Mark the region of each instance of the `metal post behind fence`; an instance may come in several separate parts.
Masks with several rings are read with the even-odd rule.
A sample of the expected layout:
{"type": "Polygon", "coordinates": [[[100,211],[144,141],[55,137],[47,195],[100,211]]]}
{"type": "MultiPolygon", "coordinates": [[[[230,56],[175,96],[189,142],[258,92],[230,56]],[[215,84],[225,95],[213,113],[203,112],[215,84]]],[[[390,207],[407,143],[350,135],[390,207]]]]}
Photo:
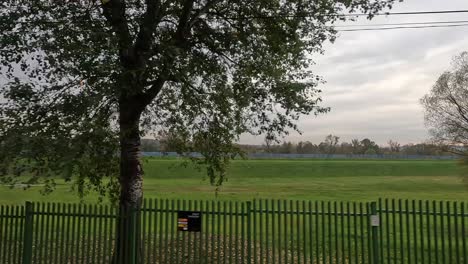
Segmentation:
{"type": "Polygon", "coordinates": [[[371,216],[370,216],[372,235],[371,233],[372,241],[372,256],[373,264],[379,264],[380,262],[379,249],[379,235],[380,221],[379,216],[377,213],[377,208],[376,202],[372,202],[371,205],[371,216]]]}
{"type": "Polygon", "coordinates": [[[255,213],[251,211],[252,206],[252,202],[248,201],[246,203],[246,207],[247,213],[246,211],[247,217],[247,263],[251,263],[252,250],[251,248],[252,244],[251,242],[252,238],[251,229],[252,224],[256,224],[254,223],[252,223],[252,213],[255,213]]]}
{"type": "Polygon", "coordinates": [[[33,204],[30,202],[26,202],[25,209],[24,235],[23,239],[22,264],[31,264],[32,262],[32,256],[33,228],[33,204]]]}
{"type": "Polygon", "coordinates": [[[138,209],[132,206],[129,206],[128,214],[127,215],[129,218],[128,224],[129,226],[130,248],[130,253],[129,255],[130,259],[130,263],[128,264],[135,264],[137,260],[137,257],[141,257],[137,255],[137,223],[137,217],[138,209]]]}

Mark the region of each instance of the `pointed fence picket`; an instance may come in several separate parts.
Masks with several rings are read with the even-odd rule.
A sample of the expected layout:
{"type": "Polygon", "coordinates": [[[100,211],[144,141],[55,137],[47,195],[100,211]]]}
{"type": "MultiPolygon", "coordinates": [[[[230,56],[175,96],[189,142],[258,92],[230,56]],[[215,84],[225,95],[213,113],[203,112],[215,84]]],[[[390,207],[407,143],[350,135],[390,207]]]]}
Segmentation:
{"type": "Polygon", "coordinates": [[[137,258],[142,263],[173,263],[202,264],[213,263],[248,264],[327,263],[332,264],[367,263],[371,264],[384,263],[393,264],[402,263],[454,263],[467,264],[466,221],[468,217],[466,204],[462,202],[452,202],[381,199],[377,202],[361,203],[352,202],[257,200],[244,202],[232,201],[202,201],[157,199],[144,201],[142,208],[124,212],[108,205],[63,204],[55,203],[27,203],[23,206],[0,205],[0,263],[45,263],[50,264],[73,263],[128,263],[133,264],[137,258]],[[182,211],[192,211],[201,213],[201,232],[178,231],[178,214],[182,211]],[[119,224],[124,217],[132,217],[129,238],[117,243],[117,233],[123,228],[119,224]]]}

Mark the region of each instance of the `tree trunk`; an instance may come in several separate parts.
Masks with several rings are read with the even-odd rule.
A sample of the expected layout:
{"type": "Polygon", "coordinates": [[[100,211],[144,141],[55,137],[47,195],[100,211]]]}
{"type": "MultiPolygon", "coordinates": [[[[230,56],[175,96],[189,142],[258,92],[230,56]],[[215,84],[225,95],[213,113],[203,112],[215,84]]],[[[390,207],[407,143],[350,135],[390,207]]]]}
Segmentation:
{"type": "Polygon", "coordinates": [[[120,214],[117,225],[116,249],[112,261],[113,264],[131,264],[140,263],[142,253],[141,250],[140,232],[138,223],[140,209],[142,205],[143,191],[143,171],[140,156],[140,139],[139,122],[141,111],[138,111],[138,105],[125,103],[120,105],[120,117],[119,121],[120,129],[120,175],[119,179],[120,185],[120,200],[119,198],[120,214]]]}
{"type": "Polygon", "coordinates": [[[140,152],[141,145],[139,132],[139,114],[132,120],[120,120],[120,148],[121,152],[120,169],[120,177],[119,179],[121,188],[120,193],[120,205],[128,206],[135,208],[139,208],[141,205],[143,194],[142,185],[143,187],[143,171],[140,158],[141,153],[140,152]]]}

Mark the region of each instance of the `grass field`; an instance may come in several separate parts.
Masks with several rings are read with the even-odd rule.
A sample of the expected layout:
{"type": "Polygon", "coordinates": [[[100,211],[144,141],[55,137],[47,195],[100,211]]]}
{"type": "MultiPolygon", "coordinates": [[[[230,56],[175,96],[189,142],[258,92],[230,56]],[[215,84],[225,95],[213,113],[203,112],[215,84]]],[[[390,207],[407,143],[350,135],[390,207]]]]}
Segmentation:
{"type": "MultiPolygon", "coordinates": [[[[282,199],[356,201],[368,201],[375,200],[380,197],[389,198],[468,201],[468,185],[463,182],[463,172],[456,161],[422,161],[406,160],[402,161],[368,160],[239,160],[233,161],[228,174],[228,180],[223,186],[216,197],[214,189],[204,177],[204,172],[199,170],[192,166],[181,166],[182,162],[175,159],[161,159],[151,158],[144,162],[145,174],[144,190],[146,198],[205,199],[238,200],[247,200],[257,198],[282,199]]],[[[25,191],[19,188],[0,187],[0,204],[20,204],[29,201],[77,202],[78,198],[75,193],[70,190],[70,186],[59,180],[57,190],[49,196],[42,196],[39,192],[40,187],[34,187],[25,191]]],[[[93,202],[97,200],[93,193],[86,198],[86,202],[93,202]]]]}

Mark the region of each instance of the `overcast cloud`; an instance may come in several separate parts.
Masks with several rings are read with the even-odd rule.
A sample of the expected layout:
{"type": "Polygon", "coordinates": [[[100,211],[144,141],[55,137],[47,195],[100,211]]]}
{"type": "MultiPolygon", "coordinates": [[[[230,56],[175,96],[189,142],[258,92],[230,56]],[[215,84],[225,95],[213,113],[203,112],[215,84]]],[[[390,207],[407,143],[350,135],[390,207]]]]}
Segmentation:
{"type": "MultiPolygon", "coordinates": [[[[424,125],[423,112],[419,99],[428,92],[440,74],[449,68],[452,57],[463,51],[468,51],[468,25],[467,27],[411,29],[376,31],[340,32],[336,42],[325,45],[325,55],[313,55],[317,63],[313,70],[328,82],[321,86],[323,105],[331,107],[331,113],[319,116],[303,116],[298,124],[303,134],[293,133],[285,139],[297,142],[307,140],[318,144],[327,134],[333,134],[341,137],[341,141],[350,141],[354,138],[369,138],[380,144],[385,144],[390,139],[403,143],[419,143],[429,139],[427,129],[424,125]]],[[[468,10],[468,0],[406,0],[402,3],[397,3],[391,12],[433,11],[440,10],[468,10]]],[[[468,12],[457,14],[447,14],[375,17],[371,22],[363,18],[345,25],[365,25],[389,23],[468,20],[468,12]]],[[[247,144],[263,144],[263,137],[242,136],[240,142],[247,144]]],[[[0,83],[4,81],[0,77],[0,83]]]]}
{"type": "MultiPolygon", "coordinates": [[[[328,82],[322,86],[323,106],[331,106],[331,113],[317,117],[305,116],[298,122],[303,134],[292,133],[287,139],[294,141],[307,140],[317,143],[330,133],[340,136],[342,141],[349,141],[354,138],[370,138],[380,144],[385,144],[390,139],[405,143],[418,143],[429,139],[427,129],[424,125],[423,112],[419,99],[428,92],[440,74],[449,68],[453,56],[468,49],[468,27],[410,29],[378,31],[340,32],[335,44],[327,44],[325,55],[313,55],[317,62],[314,70],[328,82]]],[[[407,0],[396,5],[392,12],[400,12],[468,9],[468,0],[407,0]]],[[[359,20],[353,24],[370,24],[414,22],[468,20],[468,13],[450,14],[377,17],[371,21],[359,20]]],[[[246,136],[241,139],[242,143],[260,144],[264,139],[246,136]]]]}

